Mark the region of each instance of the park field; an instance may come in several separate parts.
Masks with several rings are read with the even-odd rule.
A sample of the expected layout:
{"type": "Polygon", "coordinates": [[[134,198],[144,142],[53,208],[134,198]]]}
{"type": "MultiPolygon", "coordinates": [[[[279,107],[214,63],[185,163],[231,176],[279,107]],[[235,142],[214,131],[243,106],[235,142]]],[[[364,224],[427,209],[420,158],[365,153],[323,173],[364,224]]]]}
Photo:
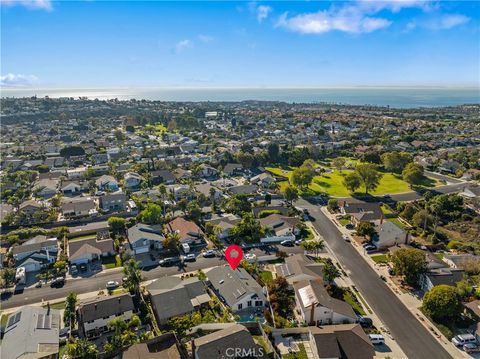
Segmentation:
{"type": "MultiPolygon", "coordinates": [[[[307,196],[321,193],[325,193],[333,197],[348,197],[353,195],[343,186],[343,179],[347,174],[352,172],[352,170],[333,170],[335,171],[315,176],[308,189],[301,194],[307,196]]],[[[401,176],[393,173],[383,172],[383,175],[379,185],[371,194],[374,195],[378,195],[402,193],[411,191],[409,184],[402,179],[401,176]]],[[[279,168],[266,168],[266,170],[277,176],[285,178],[285,181],[281,181],[278,183],[281,191],[283,192],[288,183],[288,179],[290,178],[291,171],[279,168]]],[[[427,178],[422,185],[422,187],[434,187],[440,184],[437,180],[431,178],[427,178]]],[[[356,193],[361,194],[365,193],[365,189],[361,187],[356,193]]]]}

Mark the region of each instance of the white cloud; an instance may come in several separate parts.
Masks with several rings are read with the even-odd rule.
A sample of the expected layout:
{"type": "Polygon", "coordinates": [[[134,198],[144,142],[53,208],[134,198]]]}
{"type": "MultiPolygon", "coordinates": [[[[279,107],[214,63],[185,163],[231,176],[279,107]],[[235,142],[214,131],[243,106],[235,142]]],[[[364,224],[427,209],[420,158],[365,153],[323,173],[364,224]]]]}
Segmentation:
{"type": "Polygon", "coordinates": [[[279,19],[277,26],[285,28],[291,31],[307,34],[320,34],[335,30],[351,33],[367,33],[387,27],[392,23],[388,19],[365,16],[360,12],[352,8],[345,8],[339,11],[326,10],[315,13],[300,14],[289,18],[288,13],[284,13],[279,19]]]}
{"type": "Polygon", "coordinates": [[[265,5],[259,5],[256,9],[257,17],[257,21],[260,22],[261,22],[268,17],[268,16],[272,10],[272,7],[265,5]]]}
{"type": "Polygon", "coordinates": [[[200,34],[199,33],[198,38],[201,42],[207,43],[212,41],[215,39],[211,36],[202,34],[200,34]]]}
{"type": "Polygon", "coordinates": [[[43,10],[50,11],[53,9],[52,2],[51,0],[0,0],[0,3],[5,6],[22,6],[28,9],[39,9],[43,10]]]}
{"type": "Polygon", "coordinates": [[[466,16],[459,14],[448,14],[440,17],[433,21],[430,25],[433,29],[448,29],[464,24],[468,23],[470,20],[470,18],[466,16]]]}
{"type": "Polygon", "coordinates": [[[5,87],[27,87],[33,85],[38,82],[38,78],[37,77],[33,75],[29,75],[17,74],[8,73],[7,75],[1,76],[0,77],[0,86],[5,87]]]}
{"type": "Polygon", "coordinates": [[[175,46],[175,51],[176,53],[180,53],[184,51],[193,47],[193,42],[190,40],[189,39],[185,39],[178,42],[175,46]]]}

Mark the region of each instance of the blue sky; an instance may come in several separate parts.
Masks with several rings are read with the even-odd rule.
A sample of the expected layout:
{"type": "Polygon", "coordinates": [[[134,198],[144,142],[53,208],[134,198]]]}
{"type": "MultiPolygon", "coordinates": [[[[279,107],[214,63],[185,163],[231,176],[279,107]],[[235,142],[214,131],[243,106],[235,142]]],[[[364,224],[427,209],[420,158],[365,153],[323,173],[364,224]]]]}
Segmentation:
{"type": "Polygon", "coordinates": [[[382,86],[480,86],[480,4],[475,1],[360,0],[345,2],[310,1],[306,2],[185,2],[70,1],[26,0],[1,0],[1,83],[3,87],[69,88],[144,87],[319,87],[382,86]]]}

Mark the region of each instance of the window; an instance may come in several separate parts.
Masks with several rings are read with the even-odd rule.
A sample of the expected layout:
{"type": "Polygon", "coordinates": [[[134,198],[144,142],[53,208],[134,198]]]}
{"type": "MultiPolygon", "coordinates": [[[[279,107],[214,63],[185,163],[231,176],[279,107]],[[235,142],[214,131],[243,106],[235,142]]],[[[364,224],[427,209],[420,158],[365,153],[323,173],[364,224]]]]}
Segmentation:
{"type": "Polygon", "coordinates": [[[238,308],[240,311],[243,307],[243,305],[242,304],[238,304],[238,308]]]}
{"type": "Polygon", "coordinates": [[[252,301],[248,301],[247,304],[248,307],[251,307],[252,305],[252,301]]]}
{"type": "Polygon", "coordinates": [[[263,305],[263,301],[255,301],[255,306],[257,306],[258,307],[263,305]]]}

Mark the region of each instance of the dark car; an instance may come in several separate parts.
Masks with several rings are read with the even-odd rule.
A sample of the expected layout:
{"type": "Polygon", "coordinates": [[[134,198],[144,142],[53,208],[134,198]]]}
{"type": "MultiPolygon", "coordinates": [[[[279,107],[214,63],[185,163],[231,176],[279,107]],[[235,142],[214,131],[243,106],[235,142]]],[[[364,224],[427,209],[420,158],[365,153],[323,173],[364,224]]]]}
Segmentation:
{"type": "Polygon", "coordinates": [[[364,328],[371,328],[373,326],[373,322],[371,318],[365,317],[360,317],[359,320],[359,324],[364,328]]]}
{"type": "Polygon", "coordinates": [[[88,267],[87,268],[87,264],[83,263],[78,266],[78,267],[81,272],[83,272],[87,271],[88,267]]]}
{"type": "Polygon", "coordinates": [[[345,228],[351,230],[353,230],[355,228],[354,224],[350,223],[349,223],[345,225],[345,228]]]}
{"type": "Polygon", "coordinates": [[[169,266],[173,265],[178,264],[182,261],[181,260],[179,257],[169,257],[160,260],[159,263],[160,266],[169,266]]]}
{"type": "Polygon", "coordinates": [[[285,240],[280,243],[283,246],[289,247],[293,247],[295,243],[293,242],[295,241],[289,240],[285,240]]]}
{"type": "Polygon", "coordinates": [[[63,277],[56,277],[50,284],[50,286],[53,288],[57,288],[62,287],[65,283],[65,278],[63,277]]]}

